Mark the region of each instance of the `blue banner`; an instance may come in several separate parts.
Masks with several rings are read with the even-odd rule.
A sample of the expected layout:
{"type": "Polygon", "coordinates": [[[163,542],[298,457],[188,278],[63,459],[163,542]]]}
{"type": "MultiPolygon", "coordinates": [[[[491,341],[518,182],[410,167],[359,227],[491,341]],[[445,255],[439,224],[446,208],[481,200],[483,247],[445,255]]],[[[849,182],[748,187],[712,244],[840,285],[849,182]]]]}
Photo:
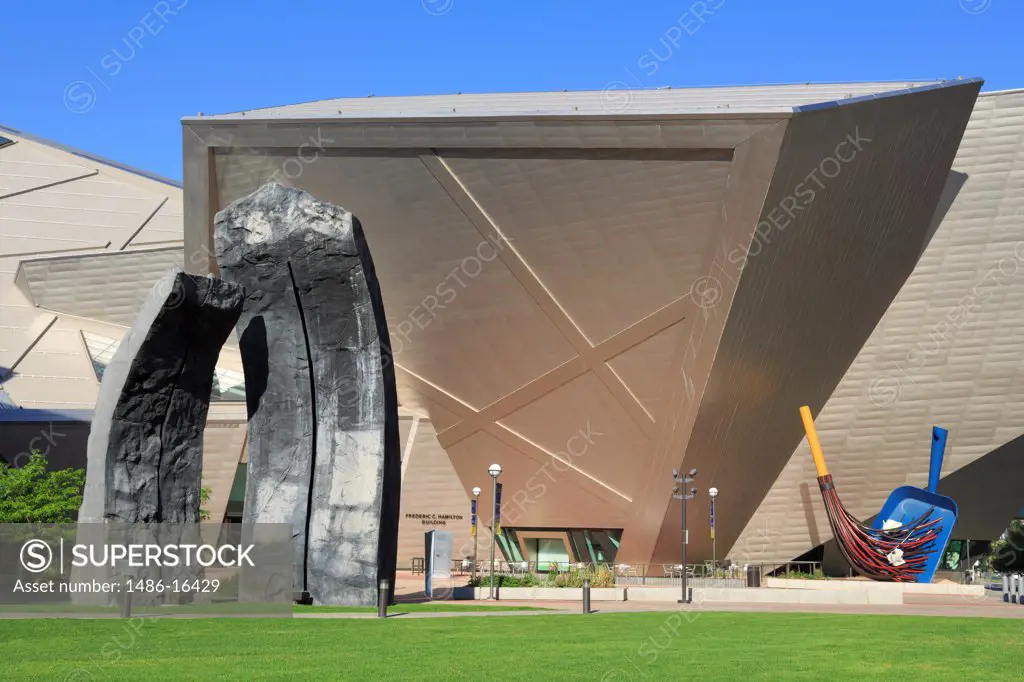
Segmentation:
{"type": "Polygon", "coordinates": [[[477,500],[471,500],[471,535],[474,536],[476,535],[477,525],[477,500]]]}
{"type": "Polygon", "coordinates": [[[496,493],[494,503],[494,513],[495,523],[494,534],[500,534],[501,530],[500,519],[502,484],[497,482],[496,487],[496,493]]]}

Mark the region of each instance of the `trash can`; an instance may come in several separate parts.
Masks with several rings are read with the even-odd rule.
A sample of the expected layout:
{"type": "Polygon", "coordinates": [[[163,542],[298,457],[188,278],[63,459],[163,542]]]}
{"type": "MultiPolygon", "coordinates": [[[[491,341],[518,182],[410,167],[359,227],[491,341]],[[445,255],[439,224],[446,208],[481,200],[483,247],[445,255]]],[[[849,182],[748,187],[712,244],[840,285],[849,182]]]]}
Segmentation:
{"type": "Polygon", "coordinates": [[[747,576],[746,587],[761,587],[761,575],[760,566],[756,565],[747,565],[747,576]]]}

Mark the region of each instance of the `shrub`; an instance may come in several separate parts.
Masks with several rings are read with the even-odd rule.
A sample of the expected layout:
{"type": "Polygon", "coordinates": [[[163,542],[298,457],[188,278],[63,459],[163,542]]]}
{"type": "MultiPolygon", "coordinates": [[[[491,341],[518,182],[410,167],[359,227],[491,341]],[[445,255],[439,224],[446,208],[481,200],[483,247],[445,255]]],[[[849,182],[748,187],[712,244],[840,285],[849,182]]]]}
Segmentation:
{"type": "Polygon", "coordinates": [[[236,572],[226,578],[220,579],[219,588],[215,595],[215,599],[226,599],[237,600],[239,588],[239,574],[236,572]]]}
{"type": "Polygon", "coordinates": [[[30,460],[22,468],[12,468],[0,462],[0,523],[69,523],[75,520],[82,501],[82,496],[85,480],[85,471],[81,469],[66,469],[51,471],[47,470],[47,459],[37,450],[32,450],[30,460]]]}
{"type": "MultiPolygon", "coordinates": [[[[544,578],[532,572],[521,575],[495,575],[495,585],[505,587],[535,587],[539,586],[550,587],[582,588],[585,579],[589,579],[591,587],[615,587],[615,575],[608,565],[582,568],[571,567],[567,571],[559,572],[553,568],[544,578]]],[[[481,575],[469,582],[470,586],[477,587],[488,587],[490,583],[490,577],[481,575]]]]}
{"type": "Polygon", "coordinates": [[[824,575],[821,569],[816,569],[812,572],[798,571],[790,571],[780,575],[778,577],[786,579],[798,579],[819,580],[823,580],[827,579],[824,575]]]}
{"type": "Polygon", "coordinates": [[[585,579],[589,579],[591,588],[606,587],[613,587],[615,583],[615,574],[606,566],[598,566],[583,568],[572,568],[567,572],[554,575],[553,586],[560,587],[582,588],[585,579]]]}
{"type": "MultiPolygon", "coordinates": [[[[543,581],[533,572],[520,575],[496,575],[494,579],[494,585],[500,587],[533,587],[542,585],[543,581]]],[[[469,584],[474,587],[486,587],[490,586],[491,582],[490,576],[481,576],[471,580],[469,584]]]]}
{"type": "Polygon", "coordinates": [[[1024,571],[1024,520],[1014,520],[1001,538],[991,543],[989,554],[991,558],[991,565],[993,569],[1002,573],[1009,573],[1019,571],[1024,571]]]}

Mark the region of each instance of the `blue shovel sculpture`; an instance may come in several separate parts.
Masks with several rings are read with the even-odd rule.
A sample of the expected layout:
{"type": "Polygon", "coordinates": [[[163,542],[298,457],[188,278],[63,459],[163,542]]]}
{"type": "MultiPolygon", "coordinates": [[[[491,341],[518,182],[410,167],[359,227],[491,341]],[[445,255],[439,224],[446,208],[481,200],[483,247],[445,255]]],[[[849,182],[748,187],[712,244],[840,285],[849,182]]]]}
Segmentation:
{"type": "Polygon", "coordinates": [[[948,433],[946,429],[937,426],[933,428],[928,484],[925,490],[907,485],[899,487],[892,492],[874,521],[873,528],[882,530],[888,520],[901,526],[910,523],[920,524],[938,518],[941,529],[929,550],[928,558],[924,569],[917,577],[917,582],[924,583],[931,582],[958,516],[958,506],[952,498],[937,494],[937,486],[939,481],[948,433]]]}

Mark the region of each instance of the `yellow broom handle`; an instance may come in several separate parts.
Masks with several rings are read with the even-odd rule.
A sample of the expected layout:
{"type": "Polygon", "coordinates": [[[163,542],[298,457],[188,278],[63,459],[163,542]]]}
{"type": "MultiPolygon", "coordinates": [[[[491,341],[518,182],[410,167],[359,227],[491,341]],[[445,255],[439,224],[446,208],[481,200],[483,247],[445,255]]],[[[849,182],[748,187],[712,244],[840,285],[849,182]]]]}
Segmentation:
{"type": "Polygon", "coordinates": [[[828,474],[827,468],[811,412],[809,406],[801,406],[800,412],[808,441],[817,471],[818,476],[821,477],[828,474]]]}

